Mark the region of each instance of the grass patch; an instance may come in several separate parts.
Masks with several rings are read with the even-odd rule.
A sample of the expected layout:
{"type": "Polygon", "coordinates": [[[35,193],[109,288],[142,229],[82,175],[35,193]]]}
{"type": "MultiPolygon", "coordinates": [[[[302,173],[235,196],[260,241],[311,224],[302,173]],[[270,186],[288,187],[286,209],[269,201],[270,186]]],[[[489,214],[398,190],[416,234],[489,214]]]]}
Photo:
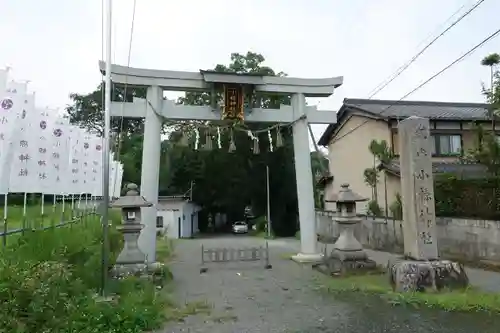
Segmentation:
{"type": "Polygon", "coordinates": [[[172,259],[172,258],[174,254],[174,245],[172,240],[162,237],[157,237],[157,241],[156,260],[161,263],[164,263],[172,259]]]}
{"type": "Polygon", "coordinates": [[[500,272],[500,262],[492,261],[491,260],[477,259],[473,260],[473,259],[464,258],[463,256],[454,255],[445,253],[443,256],[444,258],[461,263],[465,266],[473,268],[483,269],[484,270],[496,272],[500,272]]]}
{"type": "Polygon", "coordinates": [[[292,260],[292,257],[298,253],[288,252],[290,253],[282,253],[278,256],[282,259],[285,260],[292,260]]]}
{"type": "Polygon", "coordinates": [[[183,306],[179,306],[172,302],[169,305],[166,311],[165,319],[168,321],[178,321],[182,322],[187,316],[203,314],[201,315],[210,315],[213,308],[213,306],[206,301],[194,301],[192,302],[186,302],[183,306]]]}
{"type": "Polygon", "coordinates": [[[272,232],[270,236],[264,231],[260,231],[252,230],[249,234],[252,236],[265,239],[274,239],[276,238],[274,234],[272,232]]]}
{"type": "MultiPolygon", "coordinates": [[[[113,296],[112,301],[100,301],[96,294],[101,278],[101,254],[102,228],[98,217],[94,216],[83,222],[43,231],[27,232],[23,235],[9,237],[9,242],[6,247],[0,249],[0,325],[2,332],[49,332],[60,333],[79,332],[83,333],[140,332],[160,328],[173,313],[188,313],[194,310],[180,311],[178,306],[169,300],[167,288],[159,289],[150,280],[133,277],[110,281],[109,290],[113,296]]],[[[110,216],[114,226],[110,228],[110,266],[114,263],[118,254],[121,250],[123,236],[113,227],[121,223],[119,212],[112,210],[110,216]]],[[[172,249],[166,240],[159,245],[159,258],[166,259],[171,255],[172,249]]],[[[10,213],[17,210],[9,208],[10,213]]],[[[165,280],[170,277],[165,273],[165,280]]]]}
{"type": "Polygon", "coordinates": [[[225,314],[215,315],[210,319],[214,322],[219,323],[231,322],[234,322],[238,320],[238,318],[236,315],[228,313],[225,314]]]}
{"type": "Polygon", "coordinates": [[[22,205],[10,205],[7,209],[7,217],[6,221],[3,220],[4,214],[4,208],[0,206],[0,232],[17,232],[0,237],[5,239],[0,239],[0,244],[16,244],[22,232],[22,228],[25,231],[30,231],[34,229],[41,229],[48,228],[52,226],[56,226],[64,222],[70,221],[79,214],[91,215],[91,210],[76,210],[77,203],[74,210],[71,209],[71,203],[67,202],[63,209],[63,205],[59,203],[54,206],[48,204],[44,205],[44,212],[42,216],[42,208],[40,204],[36,205],[28,205],[25,212],[22,205]]]}
{"type": "Polygon", "coordinates": [[[320,276],[317,280],[319,290],[335,294],[340,296],[352,294],[352,292],[357,292],[365,294],[378,295],[384,300],[394,305],[405,305],[418,308],[421,307],[441,309],[446,311],[469,312],[477,312],[500,313],[500,294],[483,292],[471,287],[464,290],[459,290],[436,292],[416,293],[402,293],[394,292],[390,286],[388,277],[384,274],[375,274],[371,275],[356,275],[345,277],[334,277],[320,276]]]}

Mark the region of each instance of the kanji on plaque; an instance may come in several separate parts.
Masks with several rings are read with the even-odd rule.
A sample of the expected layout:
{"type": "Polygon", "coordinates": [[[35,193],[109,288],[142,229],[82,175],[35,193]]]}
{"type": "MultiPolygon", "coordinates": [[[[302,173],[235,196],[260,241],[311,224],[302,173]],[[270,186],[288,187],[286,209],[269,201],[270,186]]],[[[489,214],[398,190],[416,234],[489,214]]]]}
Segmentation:
{"type": "Polygon", "coordinates": [[[419,180],[425,180],[423,179],[429,178],[429,174],[422,169],[420,170],[419,171],[415,173],[415,178],[417,178],[419,180]]]}
{"type": "Polygon", "coordinates": [[[419,195],[422,200],[427,201],[433,200],[432,195],[430,193],[429,189],[424,187],[420,187],[419,191],[419,195]]]}

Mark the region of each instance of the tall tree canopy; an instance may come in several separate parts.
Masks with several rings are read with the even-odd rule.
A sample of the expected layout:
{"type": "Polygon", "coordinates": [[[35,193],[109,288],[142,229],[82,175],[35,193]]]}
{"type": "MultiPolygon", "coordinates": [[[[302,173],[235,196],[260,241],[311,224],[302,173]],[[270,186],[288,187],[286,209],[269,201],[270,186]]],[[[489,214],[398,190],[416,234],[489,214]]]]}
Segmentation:
{"type": "MultiPolygon", "coordinates": [[[[484,165],[493,176],[500,177],[500,144],[497,136],[495,132],[484,131],[481,125],[476,125],[476,133],[477,139],[474,148],[468,152],[467,159],[484,165]]],[[[483,93],[486,97],[486,101],[489,105],[488,114],[492,121],[493,130],[497,129],[496,122],[500,114],[500,70],[497,69],[500,62],[500,55],[497,53],[492,53],[487,56],[481,61],[481,65],[486,66],[490,68],[490,82],[489,86],[483,86],[483,93]]]]}
{"type": "MultiPolygon", "coordinates": [[[[280,132],[284,140],[284,146],[278,149],[274,146],[274,151],[270,153],[266,130],[260,134],[260,154],[253,154],[252,149],[253,143],[244,131],[233,131],[236,152],[228,153],[231,131],[222,132],[222,141],[223,149],[215,149],[211,151],[194,151],[192,146],[185,148],[175,144],[181,137],[179,128],[171,134],[169,140],[173,144],[168,153],[171,175],[168,186],[168,193],[182,193],[188,191],[193,181],[193,199],[210,212],[222,211],[228,214],[230,220],[243,218],[244,206],[251,205],[256,215],[265,215],[266,207],[266,165],[269,166],[271,216],[274,231],[278,234],[286,234],[291,235],[295,232],[297,216],[297,201],[293,157],[293,149],[290,127],[284,127],[280,132]]],[[[245,55],[232,53],[230,65],[217,64],[213,70],[236,73],[254,73],[273,76],[285,76],[284,72],[276,72],[263,64],[265,60],[261,54],[249,52],[245,55]]],[[[210,105],[209,93],[199,93],[187,92],[184,97],[179,98],[178,103],[192,105],[210,105]]],[[[267,108],[277,107],[281,104],[290,105],[290,96],[261,95],[262,107],[267,108]]],[[[252,130],[264,129],[274,124],[245,124],[245,128],[252,130]]],[[[200,129],[200,136],[204,138],[205,130],[200,129]]],[[[276,138],[274,130],[272,135],[276,138]]]]}

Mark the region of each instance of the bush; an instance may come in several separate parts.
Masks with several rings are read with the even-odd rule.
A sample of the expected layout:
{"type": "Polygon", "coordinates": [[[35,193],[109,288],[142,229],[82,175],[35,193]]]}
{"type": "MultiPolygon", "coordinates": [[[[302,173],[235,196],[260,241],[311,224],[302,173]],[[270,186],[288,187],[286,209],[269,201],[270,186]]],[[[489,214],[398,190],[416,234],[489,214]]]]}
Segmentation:
{"type": "Polygon", "coordinates": [[[444,175],[436,178],[435,183],[435,193],[436,215],[447,217],[477,218],[495,220],[500,219],[500,180],[496,178],[472,179],[460,179],[451,175],[444,175]]]}
{"type": "Polygon", "coordinates": [[[368,204],[367,213],[370,215],[376,216],[378,217],[383,216],[383,210],[380,206],[377,201],[373,200],[370,200],[368,204]]]}
{"type": "Polygon", "coordinates": [[[394,201],[390,206],[389,209],[391,213],[393,218],[397,220],[401,220],[403,219],[402,202],[402,198],[400,194],[398,192],[394,201]]]}
{"type": "Polygon", "coordinates": [[[256,227],[256,231],[259,232],[265,232],[267,229],[267,218],[264,216],[259,216],[261,217],[257,217],[254,221],[254,223],[256,227]]]}
{"type": "MultiPolygon", "coordinates": [[[[13,243],[5,248],[0,255],[0,332],[89,332],[139,332],[158,327],[163,320],[164,299],[151,283],[134,277],[118,281],[114,281],[110,287],[116,295],[112,302],[99,302],[96,296],[96,290],[101,280],[101,224],[95,219],[86,223],[82,223],[51,230],[28,233],[18,238],[17,243],[13,243]]],[[[109,262],[113,263],[122,246],[121,235],[112,227],[110,233],[110,247],[111,257],[109,262]]],[[[119,217],[116,213],[113,217],[114,224],[119,223],[119,217]]]]}

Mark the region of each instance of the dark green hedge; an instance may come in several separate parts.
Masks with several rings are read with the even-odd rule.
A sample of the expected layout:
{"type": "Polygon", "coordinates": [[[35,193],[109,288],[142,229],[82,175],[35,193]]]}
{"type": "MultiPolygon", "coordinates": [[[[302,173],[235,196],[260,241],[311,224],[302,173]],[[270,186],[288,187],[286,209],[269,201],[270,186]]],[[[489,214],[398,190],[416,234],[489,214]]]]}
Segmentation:
{"type": "Polygon", "coordinates": [[[435,193],[436,215],[446,217],[476,218],[494,220],[500,220],[500,178],[470,179],[459,179],[451,175],[442,175],[435,178],[435,193]]]}

